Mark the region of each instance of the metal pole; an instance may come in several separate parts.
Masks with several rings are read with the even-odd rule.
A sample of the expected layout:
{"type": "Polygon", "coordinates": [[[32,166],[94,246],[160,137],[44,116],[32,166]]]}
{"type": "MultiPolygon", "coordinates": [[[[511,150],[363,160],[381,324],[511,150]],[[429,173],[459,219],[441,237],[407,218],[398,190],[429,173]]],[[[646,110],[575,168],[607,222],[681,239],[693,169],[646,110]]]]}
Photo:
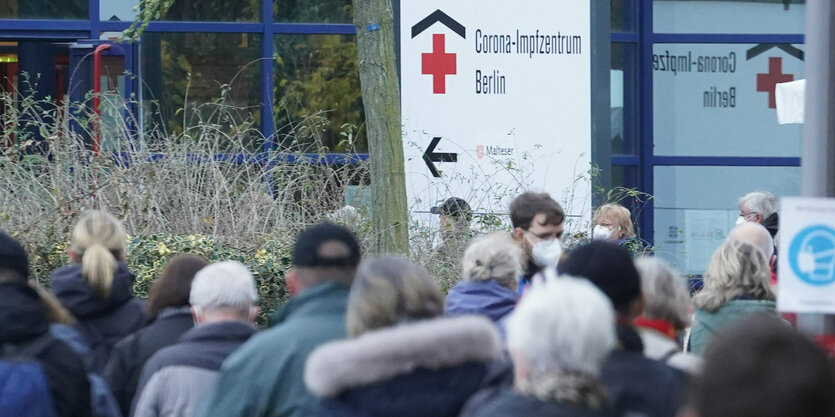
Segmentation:
{"type": "MultiPolygon", "coordinates": [[[[835,56],[830,52],[835,43],[835,8],[831,0],[809,0],[806,7],[806,82],[804,114],[803,151],[801,169],[801,192],[803,197],[835,197],[835,56]]],[[[809,335],[835,334],[835,315],[805,314],[799,316],[797,324],[799,330],[809,335]]]]}

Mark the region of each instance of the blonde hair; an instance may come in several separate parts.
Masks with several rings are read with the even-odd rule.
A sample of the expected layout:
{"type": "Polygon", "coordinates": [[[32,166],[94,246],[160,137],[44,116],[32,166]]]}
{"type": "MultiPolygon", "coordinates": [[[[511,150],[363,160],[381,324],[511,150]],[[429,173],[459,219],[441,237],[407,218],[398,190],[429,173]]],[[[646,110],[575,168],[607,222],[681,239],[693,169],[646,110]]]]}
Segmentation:
{"type": "Polygon", "coordinates": [[[346,328],[349,336],[355,337],[372,330],[388,327],[404,322],[432,318],[442,315],[444,310],[444,299],[434,280],[421,268],[400,257],[388,255],[379,258],[369,259],[361,263],[353,282],[348,302],[346,317],[346,328]]]}
{"type": "Polygon", "coordinates": [[[693,297],[693,307],[710,312],[714,312],[727,303],[740,296],[748,296],[758,300],[775,300],[775,295],[770,287],[771,272],[766,256],[760,249],[748,243],[733,240],[729,240],[720,245],[712,256],[709,266],[704,275],[704,288],[693,297]]]}
{"type": "Polygon", "coordinates": [[[515,287],[518,272],[522,266],[521,260],[523,253],[521,247],[513,240],[509,234],[501,232],[497,232],[488,235],[476,237],[466,250],[463,256],[463,276],[464,280],[483,281],[493,279],[503,286],[510,288],[515,287]]]}
{"type": "Polygon", "coordinates": [[[611,224],[619,227],[618,231],[622,237],[632,238],[636,236],[631,218],[631,215],[628,209],[616,203],[610,203],[600,206],[593,215],[593,224],[599,224],[602,219],[605,218],[612,222],[611,224]]]}
{"type": "Polygon", "coordinates": [[[91,210],[86,212],[81,216],[72,233],[71,244],[72,249],[81,259],[82,275],[90,286],[100,295],[106,298],[110,295],[113,277],[118,267],[118,260],[124,256],[126,240],[125,232],[120,221],[107,212],[99,210],[91,210]]]}

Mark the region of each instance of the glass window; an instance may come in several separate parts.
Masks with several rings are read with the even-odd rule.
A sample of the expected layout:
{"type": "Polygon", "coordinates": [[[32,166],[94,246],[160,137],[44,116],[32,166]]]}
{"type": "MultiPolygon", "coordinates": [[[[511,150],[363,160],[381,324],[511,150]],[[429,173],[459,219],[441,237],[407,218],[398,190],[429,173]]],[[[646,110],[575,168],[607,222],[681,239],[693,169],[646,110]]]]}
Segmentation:
{"type": "Polygon", "coordinates": [[[611,27],[611,32],[623,32],[634,31],[635,27],[634,23],[635,19],[636,11],[634,0],[611,0],[610,3],[611,7],[610,11],[611,27]]]}
{"type": "Polygon", "coordinates": [[[367,145],[364,126],[365,118],[358,75],[356,44],[353,36],[341,35],[275,35],[276,55],[274,115],[276,130],[282,143],[287,144],[297,141],[303,145],[319,141],[332,152],[344,152],[348,151],[367,152],[367,145]]]}
{"type": "Polygon", "coordinates": [[[100,19],[104,21],[133,21],[138,13],[135,9],[140,0],[101,0],[99,5],[100,9],[100,19]]]}
{"type": "Polygon", "coordinates": [[[273,7],[275,22],[331,23],[352,23],[353,19],[352,3],[351,0],[274,0],[273,7]]]}
{"type": "Polygon", "coordinates": [[[804,78],[803,45],[775,44],[747,45],[743,44],[655,44],[653,50],[653,76],[654,154],[659,155],[723,156],[785,156],[800,157],[802,125],[795,124],[779,125],[777,121],[774,94],[776,83],[804,78]]]}
{"type": "MultiPolygon", "coordinates": [[[[185,127],[191,127],[201,123],[216,123],[225,131],[234,131],[253,126],[257,129],[260,125],[261,88],[259,63],[262,36],[255,34],[215,33],[157,33],[145,32],[142,41],[142,84],[145,89],[143,98],[145,106],[146,123],[159,123],[173,134],[182,133],[185,127]]],[[[251,142],[248,146],[256,147],[261,143],[251,142]]]]}
{"type": "Polygon", "coordinates": [[[759,190],[771,191],[779,197],[798,195],[800,187],[800,167],[675,167],[659,166],[654,169],[655,186],[654,241],[657,255],[671,262],[683,273],[701,275],[707,267],[711,255],[733,226],[739,214],[737,202],[740,197],[749,192],[759,190]]]}
{"type": "Polygon", "coordinates": [[[260,20],[260,16],[261,0],[176,0],[161,20],[170,21],[256,21],[260,20]]]}
{"type": "Polygon", "coordinates": [[[86,20],[89,16],[89,0],[0,0],[0,18],[13,19],[65,19],[86,20]]]}
{"type": "Polygon", "coordinates": [[[653,0],[653,31],[659,33],[742,33],[797,34],[804,33],[805,9],[806,0],[704,0],[700,1],[684,0],[653,0]]]}
{"type": "Polygon", "coordinates": [[[629,154],[635,154],[635,141],[637,134],[635,127],[636,113],[634,104],[636,96],[635,92],[636,84],[633,77],[635,64],[635,44],[612,43],[611,50],[610,90],[611,122],[611,151],[612,155],[629,154]]]}

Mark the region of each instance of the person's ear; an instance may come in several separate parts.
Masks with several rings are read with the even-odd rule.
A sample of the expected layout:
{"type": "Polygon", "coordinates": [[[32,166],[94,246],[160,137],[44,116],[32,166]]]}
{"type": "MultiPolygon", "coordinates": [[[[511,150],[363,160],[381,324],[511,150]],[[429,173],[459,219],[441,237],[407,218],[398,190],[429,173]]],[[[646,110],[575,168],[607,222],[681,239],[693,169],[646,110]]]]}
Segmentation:
{"type": "Polygon", "coordinates": [[[193,319],[195,325],[200,325],[203,321],[203,317],[202,313],[198,307],[196,307],[192,306],[190,309],[193,319]]]}
{"type": "Polygon", "coordinates": [[[249,316],[248,318],[249,322],[254,323],[256,320],[260,312],[260,308],[256,306],[250,308],[249,316]]]}
{"type": "Polygon", "coordinates": [[[517,228],[514,228],[512,233],[513,237],[516,241],[520,243],[524,242],[524,238],[525,230],[519,227],[515,227],[517,228]]]}
{"type": "Polygon", "coordinates": [[[299,287],[298,278],[295,269],[290,269],[285,272],[285,282],[288,290],[291,296],[295,296],[299,291],[299,287]]]}
{"type": "Polygon", "coordinates": [[[79,263],[81,262],[81,258],[78,253],[71,248],[69,248],[67,252],[71,262],[75,263],[79,263]]]}

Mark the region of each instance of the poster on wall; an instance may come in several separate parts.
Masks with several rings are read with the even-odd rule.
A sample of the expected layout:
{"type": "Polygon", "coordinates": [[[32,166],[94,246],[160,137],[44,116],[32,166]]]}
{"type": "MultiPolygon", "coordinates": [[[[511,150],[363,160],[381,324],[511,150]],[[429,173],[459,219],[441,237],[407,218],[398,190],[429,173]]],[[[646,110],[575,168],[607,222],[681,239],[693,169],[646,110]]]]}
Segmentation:
{"type": "Polygon", "coordinates": [[[591,188],[588,179],[591,161],[590,80],[590,0],[531,0],[509,3],[496,0],[441,1],[402,1],[400,12],[400,55],[402,115],[408,204],[414,217],[452,196],[464,198],[477,213],[490,213],[506,216],[508,204],[514,196],[527,189],[546,191],[562,204],[568,214],[588,218],[591,201],[591,188]]]}

